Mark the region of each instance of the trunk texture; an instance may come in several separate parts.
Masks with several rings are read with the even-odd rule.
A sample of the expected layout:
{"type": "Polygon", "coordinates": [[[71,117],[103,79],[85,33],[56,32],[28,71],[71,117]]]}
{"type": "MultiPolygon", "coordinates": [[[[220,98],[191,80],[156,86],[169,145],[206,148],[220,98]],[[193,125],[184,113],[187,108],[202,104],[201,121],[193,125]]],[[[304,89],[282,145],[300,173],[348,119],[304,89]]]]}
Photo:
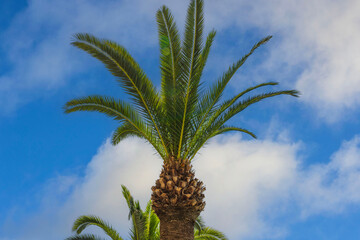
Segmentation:
{"type": "Polygon", "coordinates": [[[184,240],[194,240],[194,224],[196,219],[205,206],[204,197],[203,193],[206,189],[201,181],[194,177],[194,172],[190,163],[188,160],[176,159],[172,157],[164,163],[163,168],[161,172],[160,177],[152,188],[153,193],[151,197],[152,201],[152,207],[160,220],[160,240],[175,240],[179,239],[184,240]]]}
{"type": "Polygon", "coordinates": [[[194,224],[195,220],[199,214],[198,212],[185,211],[182,209],[168,209],[167,214],[160,217],[160,240],[194,240],[194,224]]]}

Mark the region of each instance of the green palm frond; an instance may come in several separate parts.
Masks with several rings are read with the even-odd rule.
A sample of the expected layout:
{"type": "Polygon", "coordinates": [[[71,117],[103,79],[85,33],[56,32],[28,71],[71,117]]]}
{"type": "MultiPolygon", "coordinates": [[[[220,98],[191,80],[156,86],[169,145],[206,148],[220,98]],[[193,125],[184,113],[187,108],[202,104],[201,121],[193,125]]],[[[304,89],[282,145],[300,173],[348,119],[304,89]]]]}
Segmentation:
{"type": "Polygon", "coordinates": [[[129,213],[128,218],[130,221],[131,217],[131,216],[135,210],[135,203],[133,198],[130,193],[130,191],[125,187],[127,186],[121,185],[122,189],[122,193],[127,203],[129,209],[129,213]]]}
{"type": "Polygon", "coordinates": [[[127,93],[131,96],[134,103],[141,110],[142,116],[149,122],[147,123],[155,128],[159,138],[161,141],[165,151],[167,150],[158,126],[158,121],[160,117],[157,110],[156,110],[160,100],[155,88],[152,83],[147,77],[143,71],[127,51],[121,46],[114,42],[107,40],[99,39],[92,35],[79,33],[74,36],[75,40],[71,43],[75,46],[87,52],[99,60],[103,62],[110,72],[117,77],[121,85],[127,93]]]}
{"type": "Polygon", "coordinates": [[[115,229],[113,228],[107,223],[100,218],[95,216],[90,215],[86,216],[85,215],[77,218],[73,225],[72,230],[79,234],[86,228],[89,226],[93,225],[98,227],[102,229],[108,236],[112,238],[112,240],[123,240],[119,235],[115,229]]]}
{"type": "Polygon", "coordinates": [[[211,47],[213,42],[216,35],[216,31],[214,30],[212,30],[208,35],[205,45],[200,56],[200,63],[199,71],[199,75],[202,74],[204,68],[206,64],[211,47]]]}
{"type": "MultiPolygon", "coordinates": [[[[250,97],[245,100],[238,102],[227,101],[220,106],[214,114],[212,114],[212,118],[207,122],[207,127],[202,129],[199,133],[199,137],[196,142],[196,143],[192,145],[192,149],[189,152],[190,159],[193,159],[196,154],[209,139],[218,134],[213,134],[220,130],[224,125],[228,121],[233,117],[240,112],[244,110],[251,105],[260,101],[264,99],[280,95],[290,95],[298,98],[299,92],[295,90],[287,90],[285,91],[281,91],[271,92],[250,97]],[[229,105],[229,102],[233,103],[229,105]]],[[[253,133],[249,132],[247,133],[251,135],[253,133]]]]}
{"type": "Polygon", "coordinates": [[[290,95],[295,97],[299,97],[299,92],[295,90],[284,90],[286,91],[281,91],[269,92],[264,94],[260,94],[255,96],[250,97],[247,99],[243,101],[236,103],[231,100],[231,104],[227,104],[229,103],[227,102],[224,103],[225,107],[220,106],[220,110],[224,113],[219,120],[221,126],[222,125],[224,124],[234,116],[245,109],[249,106],[262,100],[268,98],[280,95],[290,95]]]}
{"type": "MultiPolygon", "coordinates": [[[[276,82],[269,82],[265,83],[259,84],[253,87],[251,87],[241,92],[237,95],[232,98],[221,105],[220,106],[215,106],[215,101],[211,105],[206,112],[204,116],[201,116],[204,114],[199,114],[197,120],[198,120],[197,127],[192,136],[192,138],[189,145],[192,146],[199,138],[199,137],[203,135],[203,130],[208,128],[217,117],[219,116],[228,108],[241,97],[247,93],[251,92],[252,91],[265,86],[269,86],[278,85],[278,83],[276,82]]],[[[189,153],[191,149],[190,147],[187,152],[185,154],[186,157],[190,157],[191,158],[193,156],[189,153]]],[[[255,135],[246,130],[244,132],[254,137],[255,135]]],[[[220,134],[224,132],[221,132],[214,135],[210,135],[212,137],[220,134]]]]}
{"type": "Polygon", "coordinates": [[[197,240],[228,240],[228,238],[221,232],[216,230],[209,227],[207,227],[199,231],[200,230],[195,230],[194,239],[197,240]]]}
{"type": "Polygon", "coordinates": [[[202,34],[204,25],[203,10],[203,0],[191,0],[188,10],[185,27],[185,35],[182,49],[182,69],[183,71],[179,86],[181,90],[183,98],[184,98],[182,114],[183,114],[181,128],[179,144],[176,157],[181,158],[184,143],[187,143],[192,124],[192,118],[198,99],[198,90],[200,79],[200,62],[202,46],[202,34]]]}
{"type": "Polygon", "coordinates": [[[210,136],[210,138],[215,136],[218,135],[228,132],[232,131],[236,131],[245,133],[251,136],[256,139],[257,138],[255,134],[251,132],[250,131],[243,128],[236,127],[230,126],[224,126],[224,125],[221,127],[210,136]]]}
{"type": "Polygon", "coordinates": [[[151,204],[151,199],[147,204],[144,214],[146,218],[146,224],[145,235],[147,240],[158,240],[160,236],[160,234],[158,230],[159,228],[160,221],[159,219],[152,209],[151,204]]]}
{"type": "Polygon", "coordinates": [[[209,113],[218,102],[221,98],[225,88],[234,75],[237,71],[246,61],[254,52],[257,48],[266,43],[273,37],[269,36],[262,39],[252,47],[252,49],[244,56],[239,60],[232,65],[212,87],[210,87],[206,94],[204,94],[199,105],[199,111],[200,109],[199,115],[205,119],[209,113]]]}
{"type": "Polygon", "coordinates": [[[196,219],[194,227],[194,239],[201,240],[227,240],[226,236],[221,232],[212,228],[208,227],[205,226],[205,223],[201,216],[200,216],[196,219]]]}
{"type": "Polygon", "coordinates": [[[166,127],[168,134],[164,136],[168,144],[170,154],[174,155],[176,150],[175,149],[178,144],[179,139],[176,137],[180,131],[178,126],[181,126],[181,112],[177,110],[181,109],[182,103],[181,98],[179,98],[180,91],[179,90],[178,83],[181,72],[181,66],[180,62],[181,52],[181,44],[179,34],[171,12],[167,7],[164,6],[158,10],[156,15],[158,24],[158,28],[160,47],[160,66],[162,79],[161,82],[161,101],[165,117],[165,121],[163,123],[166,127]]]}
{"type": "Polygon", "coordinates": [[[113,134],[112,139],[111,141],[114,146],[124,139],[130,136],[135,136],[140,138],[144,138],[144,137],[135,127],[128,123],[124,123],[124,124],[117,128],[115,132],[113,134]]]}
{"type": "Polygon", "coordinates": [[[74,99],[66,103],[64,107],[65,113],[69,113],[77,111],[95,111],[103,113],[121,122],[125,121],[137,128],[145,125],[145,123],[140,116],[136,110],[129,104],[125,102],[120,100],[116,100],[113,98],[105,96],[93,95],[95,96],[90,96],[82,98],[74,99]]]}
{"type": "Polygon", "coordinates": [[[199,216],[195,221],[194,228],[200,232],[205,228],[205,223],[201,216],[199,216]]]}
{"type": "MultiPolygon", "coordinates": [[[[208,89],[208,91],[201,97],[200,102],[197,106],[196,115],[196,122],[195,130],[191,137],[190,144],[188,145],[192,146],[196,142],[199,131],[203,128],[203,124],[207,122],[208,118],[212,116],[216,109],[216,105],[220,100],[227,85],[231,79],[237,71],[246,61],[253,53],[257,48],[266,43],[273,37],[269,36],[262,39],[252,47],[252,49],[244,56],[230,67],[214,85],[208,89]]],[[[275,85],[278,83],[269,83],[261,84],[252,88],[247,89],[246,91],[242,92],[238,98],[244,94],[250,91],[263,86],[270,85],[275,85]]],[[[189,156],[190,147],[185,154],[185,158],[189,156]]]]}
{"type": "Polygon", "coordinates": [[[134,201],[133,197],[131,195],[129,190],[123,185],[122,186],[122,191],[124,198],[125,198],[128,205],[129,211],[129,220],[131,217],[132,223],[132,227],[130,231],[130,236],[132,240],[145,240],[146,219],[141,209],[139,201],[134,201]]]}
{"type": "Polygon", "coordinates": [[[98,236],[91,234],[83,234],[81,235],[77,235],[66,238],[65,240],[106,240],[98,236]]]}
{"type": "MultiPolygon", "coordinates": [[[[120,100],[116,100],[110,97],[102,96],[95,95],[82,98],[74,99],[66,103],[64,107],[65,113],[69,113],[77,111],[96,111],[107,115],[119,121],[125,124],[124,126],[129,126],[129,129],[133,129],[133,133],[141,136],[145,138],[156,149],[159,154],[163,157],[165,156],[165,152],[160,142],[156,136],[155,138],[156,133],[148,127],[148,126],[143,120],[138,112],[129,104],[125,102],[120,100]]],[[[113,143],[117,143],[121,140],[120,135],[114,135],[115,139],[113,137],[113,143]]],[[[120,127],[120,131],[125,129],[120,127]]],[[[120,132],[116,131],[115,134],[120,132]]]]}

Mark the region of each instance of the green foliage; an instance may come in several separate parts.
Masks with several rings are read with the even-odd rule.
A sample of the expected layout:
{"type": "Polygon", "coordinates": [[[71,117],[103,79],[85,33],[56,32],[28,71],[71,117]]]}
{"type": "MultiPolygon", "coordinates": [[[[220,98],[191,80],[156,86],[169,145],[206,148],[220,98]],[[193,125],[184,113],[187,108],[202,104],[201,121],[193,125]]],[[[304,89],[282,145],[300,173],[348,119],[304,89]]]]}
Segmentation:
{"type": "Polygon", "coordinates": [[[96,216],[89,215],[87,216],[81,216],[77,218],[73,225],[72,230],[78,234],[81,234],[83,230],[85,230],[87,227],[92,225],[101,228],[111,239],[116,240],[123,240],[119,235],[116,230],[112,228],[109,224],[103,221],[103,220],[96,216]]]}
{"type": "Polygon", "coordinates": [[[263,83],[246,89],[228,100],[222,100],[225,89],[229,82],[239,69],[256,50],[270,40],[271,36],[263,38],[252,47],[248,53],[230,66],[212,86],[206,88],[202,81],[202,74],[208,58],[210,50],[216,34],[214,30],[209,33],[204,44],[203,39],[204,20],[203,7],[203,0],[191,0],[187,12],[183,41],[181,42],[177,26],[169,9],[163,5],[156,13],[160,51],[161,88],[158,92],[139,65],[123,47],[116,43],[105,39],[100,39],[88,34],[75,34],[73,45],[85,51],[102,62],[115,77],[123,89],[130,97],[129,103],[108,97],[98,96],[91,96],[70,101],[64,107],[66,113],[78,111],[97,111],[105,114],[119,121],[120,125],[115,131],[112,138],[112,143],[116,144],[130,136],[140,137],[148,141],[165,161],[172,155],[180,159],[193,159],[196,154],[212,137],[231,131],[237,131],[245,133],[255,138],[255,134],[245,129],[235,126],[228,126],[227,122],[233,117],[255,103],[274,96],[287,95],[298,97],[299,92],[295,90],[275,91],[266,91],[265,93],[244,97],[256,89],[278,85],[276,82],[263,83]]]}
{"type": "MultiPolygon", "coordinates": [[[[128,206],[129,212],[128,218],[132,221],[132,226],[130,230],[130,240],[160,240],[160,232],[159,227],[160,221],[154,212],[151,207],[151,201],[148,202],[145,211],[141,209],[139,201],[135,201],[131,195],[129,190],[122,184],[122,192],[128,206]]],[[[96,226],[103,230],[107,236],[114,240],[123,240],[117,231],[102,219],[98,217],[90,215],[78,217],[73,224],[72,231],[77,233],[65,240],[103,240],[103,238],[90,234],[81,234],[88,226],[96,226]]],[[[205,226],[205,224],[201,217],[198,217],[194,226],[194,239],[227,240],[224,234],[214,229],[205,226]]]]}
{"type": "Polygon", "coordinates": [[[66,239],[67,240],[104,240],[104,239],[95,235],[91,234],[81,234],[83,235],[78,235],[72,236],[66,239]]]}

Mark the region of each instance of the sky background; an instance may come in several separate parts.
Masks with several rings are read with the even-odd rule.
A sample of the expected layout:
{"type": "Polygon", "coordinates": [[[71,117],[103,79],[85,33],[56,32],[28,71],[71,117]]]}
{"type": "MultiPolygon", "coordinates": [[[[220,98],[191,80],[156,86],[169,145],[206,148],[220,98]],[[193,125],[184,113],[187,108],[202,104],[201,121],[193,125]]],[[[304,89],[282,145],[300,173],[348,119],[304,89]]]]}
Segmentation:
{"type": "MultiPolygon", "coordinates": [[[[202,214],[207,224],[223,232],[231,239],[286,239],[293,240],[316,239],[345,239],[356,240],[360,234],[360,124],[360,2],[355,0],[254,1],[232,0],[215,1],[207,0],[205,4],[205,32],[216,29],[217,33],[203,78],[206,86],[217,80],[226,69],[250,50],[253,44],[268,35],[273,35],[271,41],[257,50],[233,78],[226,91],[225,98],[231,97],[246,87],[268,81],[277,81],[281,84],[274,89],[298,89],[302,94],[300,98],[281,96],[254,105],[235,118],[232,123],[256,132],[258,140],[239,134],[227,134],[211,141],[196,158],[193,164],[197,175],[206,185],[206,208],[202,214]]],[[[63,239],[71,234],[71,226],[75,218],[83,214],[95,214],[109,221],[126,239],[130,225],[126,203],[121,194],[121,184],[125,184],[144,207],[150,198],[151,188],[160,173],[161,161],[150,146],[138,139],[130,138],[113,147],[108,140],[117,123],[98,113],[77,113],[65,115],[61,107],[72,98],[93,94],[102,94],[127,99],[112,76],[100,62],[70,45],[72,34],[79,32],[86,32],[115,41],[126,47],[158,87],[160,86],[159,53],[155,15],[157,9],[164,4],[170,8],[182,33],[188,2],[171,0],[76,0],[72,1],[54,0],[1,0],[0,5],[0,240],[52,240],[63,239]]]]}

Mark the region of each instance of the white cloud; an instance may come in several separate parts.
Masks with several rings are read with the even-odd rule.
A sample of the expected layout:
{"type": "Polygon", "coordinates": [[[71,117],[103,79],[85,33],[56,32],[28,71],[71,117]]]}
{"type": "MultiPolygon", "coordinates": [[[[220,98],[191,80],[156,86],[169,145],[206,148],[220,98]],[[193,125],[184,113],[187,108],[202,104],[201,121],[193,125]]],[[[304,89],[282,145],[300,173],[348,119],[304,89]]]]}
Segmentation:
{"type": "Polygon", "coordinates": [[[299,194],[302,213],[303,217],[314,214],[325,212],[332,212],[337,213],[342,212],[352,205],[360,203],[360,193],[358,190],[360,187],[360,136],[358,135],[349,141],[344,141],[339,150],[332,155],[329,163],[313,165],[307,170],[301,173],[299,180],[299,194]]]}
{"type": "MultiPolygon", "coordinates": [[[[194,162],[197,177],[206,183],[206,199],[207,205],[203,214],[208,225],[223,231],[232,239],[259,239],[270,236],[281,237],[286,236],[288,223],[275,221],[280,217],[289,215],[302,221],[311,216],[325,213],[338,214],[346,211],[349,207],[360,204],[360,196],[358,192],[360,185],[360,137],[356,136],[351,140],[343,143],[338,151],[334,153],[328,163],[310,165],[304,168],[298,154],[303,144],[282,141],[278,142],[270,140],[254,141],[243,140],[237,135],[216,139],[205,148],[194,162]],[[296,206],[298,210],[295,214],[292,209],[296,206]]],[[[150,146],[137,139],[127,139],[114,148],[108,141],[102,145],[87,167],[84,177],[60,176],[48,182],[42,194],[39,210],[16,222],[9,216],[5,224],[6,235],[2,236],[17,239],[58,239],[69,235],[72,222],[78,216],[84,214],[96,214],[109,221],[126,237],[129,225],[127,218],[128,210],[121,194],[121,184],[125,184],[144,207],[150,196],[150,189],[160,173],[161,162],[150,146]]],[[[15,212],[12,216],[19,214],[15,212]]]]}
{"type": "Polygon", "coordinates": [[[282,235],[284,229],[278,229],[274,226],[270,226],[263,218],[264,211],[274,204],[276,200],[287,197],[288,191],[293,182],[297,166],[296,155],[299,145],[286,143],[280,143],[269,141],[245,141],[236,136],[225,139],[218,139],[218,141],[211,143],[201,154],[198,161],[193,164],[200,179],[203,179],[207,187],[206,197],[207,205],[204,215],[206,220],[210,226],[215,226],[229,235],[231,239],[243,239],[247,237],[261,237],[273,235],[282,235]]]}
{"type": "Polygon", "coordinates": [[[256,26],[265,34],[275,34],[270,49],[270,57],[264,60],[262,66],[254,68],[247,74],[249,78],[263,79],[267,77],[279,80],[286,85],[293,85],[303,93],[300,100],[316,110],[316,115],[329,123],[341,120],[349,116],[349,110],[356,110],[360,104],[360,47],[358,43],[360,39],[360,2],[355,0],[337,1],[321,0],[316,2],[309,0],[295,2],[283,0],[271,1],[256,0],[251,2],[228,0],[222,2],[222,7],[227,9],[216,15],[217,9],[214,2],[211,6],[209,17],[212,24],[221,29],[234,25],[241,31],[256,26]]]}

